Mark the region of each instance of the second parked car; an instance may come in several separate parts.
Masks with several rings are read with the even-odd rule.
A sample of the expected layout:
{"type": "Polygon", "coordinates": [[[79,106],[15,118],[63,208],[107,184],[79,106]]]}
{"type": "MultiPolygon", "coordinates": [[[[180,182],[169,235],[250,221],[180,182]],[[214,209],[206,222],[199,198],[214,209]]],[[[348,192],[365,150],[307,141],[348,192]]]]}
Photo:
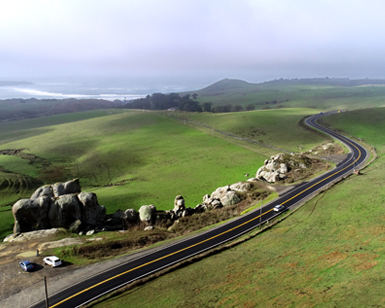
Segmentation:
{"type": "Polygon", "coordinates": [[[19,262],[19,264],[24,271],[32,271],[34,269],[34,265],[28,260],[24,260],[24,261],[19,262]]]}
{"type": "Polygon", "coordinates": [[[48,256],[50,257],[46,257],[42,260],[45,262],[43,263],[52,267],[57,267],[63,264],[62,263],[62,262],[58,257],[54,256],[48,256]]]}

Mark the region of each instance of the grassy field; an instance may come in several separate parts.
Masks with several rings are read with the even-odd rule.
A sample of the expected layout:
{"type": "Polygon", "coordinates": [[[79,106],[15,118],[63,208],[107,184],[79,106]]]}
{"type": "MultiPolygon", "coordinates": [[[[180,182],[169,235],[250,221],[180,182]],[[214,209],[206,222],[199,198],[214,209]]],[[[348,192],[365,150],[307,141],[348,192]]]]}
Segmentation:
{"type": "MultiPolygon", "coordinates": [[[[264,159],[245,150],[182,125],[159,114],[130,111],[81,121],[36,128],[31,137],[2,144],[2,148],[18,149],[27,148],[29,152],[45,159],[53,165],[44,170],[45,181],[63,181],[73,177],[79,177],[84,188],[91,189],[100,196],[100,202],[113,211],[120,207],[138,209],[141,205],[152,203],[161,208],[172,207],[174,197],[178,194],[184,195],[189,205],[194,206],[201,201],[204,194],[213,190],[219,185],[225,185],[232,181],[242,180],[244,172],[254,172],[264,159]],[[45,133],[36,133],[36,129],[41,132],[43,128],[45,133]],[[196,167],[198,161],[200,168],[196,167]]],[[[19,160],[21,164],[26,164],[23,160],[14,157],[4,156],[0,161],[9,171],[18,172],[24,167],[10,162],[19,160]]],[[[31,177],[42,171],[30,166],[23,171],[31,177]]]]}
{"type": "Polygon", "coordinates": [[[296,108],[312,108],[325,110],[337,110],[335,109],[349,110],[361,108],[384,106],[385,89],[384,85],[372,85],[372,84],[352,86],[319,84],[309,84],[277,82],[254,84],[229,80],[225,80],[215,85],[199,91],[195,91],[199,96],[199,101],[204,102],[212,102],[214,106],[219,105],[240,105],[244,107],[250,104],[254,105],[256,109],[296,108]]]}
{"type": "MultiPolygon", "coordinates": [[[[184,115],[187,119],[200,122],[218,130],[231,133],[237,136],[255,141],[291,152],[295,152],[306,151],[315,147],[320,144],[329,140],[325,135],[317,135],[305,129],[298,124],[303,117],[319,112],[319,110],[315,110],[303,108],[291,108],[289,109],[266,110],[232,113],[217,113],[192,114],[184,115]]],[[[261,151],[263,147],[257,146],[255,151],[261,151]]],[[[210,134],[210,129],[205,130],[210,134]]]]}
{"type": "Polygon", "coordinates": [[[385,297],[383,291],[385,263],[385,213],[384,209],[385,193],[385,177],[382,171],[385,167],[385,146],[382,135],[385,130],[385,107],[338,114],[325,119],[329,124],[361,138],[367,143],[376,147],[379,157],[358,176],[352,176],[313,199],[284,221],[270,230],[236,247],[173,272],[98,305],[95,307],[241,307],[385,307],[385,297]]]}
{"type": "MultiPolygon", "coordinates": [[[[66,181],[73,178],[79,178],[83,191],[91,191],[96,193],[100,204],[105,205],[108,213],[114,213],[117,209],[138,208],[145,204],[153,204],[159,209],[171,209],[176,195],[182,195],[186,201],[186,206],[194,207],[201,202],[204,195],[213,191],[218,187],[245,180],[244,173],[255,174],[266,158],[278,151],[256,145],[241,144],[234,138],[224,138],[218,134],[213,134],[209,131],[200,130],[161,113],[129,110],[107,109],[79,113],[56,115],[34,119],[0,123],[0,150],[13,149],[25,149],[23,153],[30,155],[23,159],[19,156],[0,155],[0,182],[1,192],[0,207],[7,210],[0,217],[5,223],[0,226],[0,238],[10,232],[9,225],[13,219],[8,206],[20,198],[29,198],[35,188],[39,186],[36,180],[49,184],[66,181]]],[[[211,124],[228,132],[239,134],[244,131],[245,136],[256,139],[263,138],[268,143],[281,146],[289,151],[298,151],[297,145],[303,144],[305,150],[328,140],[298,126],[298,121],[305,115],[310,114],[312,110],[301,109],[289,110],[259,111],[218,115],[208,114],[191,114],[191,119],[211,124]]]]}

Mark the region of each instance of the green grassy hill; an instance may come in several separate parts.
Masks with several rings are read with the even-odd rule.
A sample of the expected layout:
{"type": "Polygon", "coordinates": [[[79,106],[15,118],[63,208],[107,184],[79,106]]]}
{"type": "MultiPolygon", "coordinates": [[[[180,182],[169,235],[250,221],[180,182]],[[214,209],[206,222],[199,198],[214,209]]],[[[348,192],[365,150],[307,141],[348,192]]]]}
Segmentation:
{"type": "Polygon", "coordinates": [[[385,191],[384,160],[385,146],[383,140],[385,108],[375,108],[333,115],[324,119],[328,124],[361,138],[367,143],[376,147],[379,157],[358,176],[352,176],[313,199],[288,218],[271,229],[235,247],[173,272],[96,306],[95,307],[236,307],[381,307],[385,305],[383,290],[385,263],[385,213],[384,209],[385,191]]]}
{"type": "Polygon", "coordinates": [[[294,107],[301,108],[316,108],[324,110],[337,110],[335,109],[350,110],[365,107],[370,107],[385,106],[385,89],[383,80],[360,80],[338,79],[309,79],[279,80],[257,84],[252,84],[239,80],[225,79],[201,90],[189,93],[198,93],[198,100],[203,103],[206,102],[212,102],[214,106],[221,105],[240,105],[245,108],[249,104],[254,105],[256,109],[265,109],[290,108],[294,107]]]}
{"type": "MultiPolygon", "coordinates": [[[[129,110],[108,109],[0,123],[0,150],[22,150],[19,155],[0,155],[0,204],[5,211],[2,219],[8,222],[0,231],[3,235],[10,232],[9,221],[13,221],[9,205],[21,198],[28,198],[39,185],[66,181],[73,178],[79,178],[83,191],[91,191],[96,193],[100,204],[105,205],[109,214],[119,209],[136,208],[148,204],[153,204],[159,209],[172,210],[175,196],[180,194],[186,199],[186,206],[195,207],[206,193],[210,194],[218,187],[245,180],[244,174],[249,173],[251,177],[269,156],[276,154],[277,150],[227,137],[178,120],[161,112],[148,112],[129,110]]],[[[181,114],[195,121],[207,123],[234,134],[244,133],[248,137],[258,140],[263,137],[265,144],[279,145],[288,151],[298,151],[297,144],[303,144],[305,150],[329,140],[304,129],[298,125],[298,121],[312,110],[300,109],[294,110],[260,111],[226,114],[181,114]]]]}

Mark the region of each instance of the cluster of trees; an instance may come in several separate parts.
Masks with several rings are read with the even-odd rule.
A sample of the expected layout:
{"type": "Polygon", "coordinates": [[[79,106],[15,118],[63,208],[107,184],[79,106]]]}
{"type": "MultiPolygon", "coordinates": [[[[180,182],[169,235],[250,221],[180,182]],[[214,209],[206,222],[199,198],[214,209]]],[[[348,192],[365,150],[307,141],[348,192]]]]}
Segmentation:
{"type": "Polygon", "coordinates": [[[200,104],[197,99],[198,95],[196,94],[188,94],[181,96],[177,93],[165,94],[159,93],[155,93],[142,98],[133,100],[124,105],[124,108],[135,109],[160,110],[165,110],[169,109],[174,108],[181,111],[196,112],[212,112],[216,113],[233,112],[237,112],[247,110],[247,111],[254,110],[255,106],[253,104],[247,105],[245,109],[239,105],[232,106],[234,105],[217,106],[213,107],[211,102],[207,102],[200,104]]]}
{"type": "Polygon", "coordinates": [[[187,94],[181,97],[178,93],[165,94],[159,93],[155,93],[151,95],[148,95],[144,98],[136,99],[129,102],[125,105],[125,108],[134,109],[160,110],[166,110],[172,108],[184,111],[197,112],[202,112],[203,108],[197,100],[197,94],[187,94]]]}

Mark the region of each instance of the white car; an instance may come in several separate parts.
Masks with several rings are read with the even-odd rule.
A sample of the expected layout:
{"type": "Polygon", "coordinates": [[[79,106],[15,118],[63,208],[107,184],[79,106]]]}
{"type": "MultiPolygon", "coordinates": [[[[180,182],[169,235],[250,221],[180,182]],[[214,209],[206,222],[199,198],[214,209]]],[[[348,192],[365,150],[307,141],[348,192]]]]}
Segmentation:
{"type": "Polygon", "coordinates": [[[274,211],[279,212],[283,211],[285,208],[283,205],[277,205],[274,207],[274,211]]]}
{"type": "Polygon", "coordinates": [[[45,262],[43,263],[52,267],[57,267],[63,264],[62,263],[62,262],[58,257],[54,256],[48,256],[50,257],[46,257],[42,260],[45,262]]]}

